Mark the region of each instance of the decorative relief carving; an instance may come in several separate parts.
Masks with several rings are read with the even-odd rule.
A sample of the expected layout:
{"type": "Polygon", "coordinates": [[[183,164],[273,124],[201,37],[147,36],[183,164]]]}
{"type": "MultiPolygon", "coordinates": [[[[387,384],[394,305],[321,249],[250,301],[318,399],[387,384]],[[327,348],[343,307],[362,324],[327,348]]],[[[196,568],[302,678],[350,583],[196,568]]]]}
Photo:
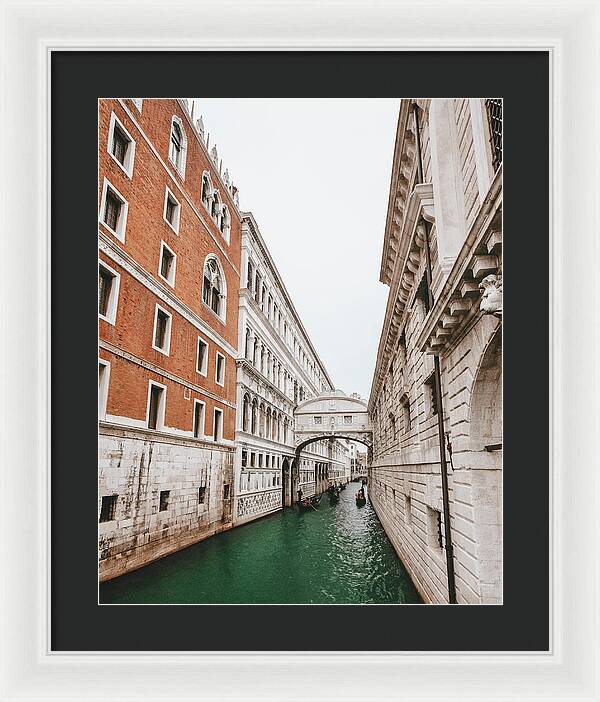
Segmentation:
{"type": "Polygon", "coordinates": [[[502,317],[502,278],[500,274],[490,274],[485,277],[479,285],[479,290],[483,293],[480,304],[480,310],[489,314],[493,314],[498,317],[502,317]]]}

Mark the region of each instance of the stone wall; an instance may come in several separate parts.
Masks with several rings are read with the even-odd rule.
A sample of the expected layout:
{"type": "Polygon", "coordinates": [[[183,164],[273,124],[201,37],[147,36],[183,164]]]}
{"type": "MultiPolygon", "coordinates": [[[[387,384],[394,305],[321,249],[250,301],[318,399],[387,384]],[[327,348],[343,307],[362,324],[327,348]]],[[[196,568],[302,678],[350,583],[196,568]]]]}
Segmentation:
{"type": "Polygon", "coordinates": [[[233,452],[204,442],[179,439],[150,432],[125,430],[101,423],[99,441],[99,519],[101,513],[103,496],[117,495],[113,519],[99,522],[99,575],[102,582],[125,573],[231,527],[232,521],[231,509],[233,489],[233,452]],[[169,491],[166,509],[160,511],[160,491],[169,491]]]}

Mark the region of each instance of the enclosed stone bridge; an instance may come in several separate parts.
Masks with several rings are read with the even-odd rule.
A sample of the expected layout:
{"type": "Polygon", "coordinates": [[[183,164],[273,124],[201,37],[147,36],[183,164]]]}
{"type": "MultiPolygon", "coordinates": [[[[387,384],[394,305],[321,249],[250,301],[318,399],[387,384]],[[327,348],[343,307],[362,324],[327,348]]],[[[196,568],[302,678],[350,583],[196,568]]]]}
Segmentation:
{"type": "Polygon", "coordinates": [[[367,403],[355,395],[348,395],[339,390],[327,392],[315,397],[305,400],[298,405],[294,413],[295,419],[295,444],[297,457],[303,448],[312,443],[320,440],[337,438],[360,442],[370,450],[373,442],[372,435],[372,430],[367,409],[367,403]]]}

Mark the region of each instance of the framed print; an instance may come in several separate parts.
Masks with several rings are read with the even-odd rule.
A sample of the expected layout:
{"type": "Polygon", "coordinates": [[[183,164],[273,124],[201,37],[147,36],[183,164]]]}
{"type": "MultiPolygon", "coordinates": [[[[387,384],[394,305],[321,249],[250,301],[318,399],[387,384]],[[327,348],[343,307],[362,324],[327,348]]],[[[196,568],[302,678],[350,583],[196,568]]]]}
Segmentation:
{"type": "Polygon", "coordinates": [[[4,130],[5,277],[3,527],[6,581],[3,591],[3,699],[80,697],[246,699],[493,699],[597,699],[598,500],[592,434],[598,420],[594,278],[597,220],[598,10],[584,1],[550,6],[436,3],[434,15],[408,3],[386,8],[328,2],[321,6],[185,3],[176,8],[121,6],[117,29],[101,5],[6,5],[4,130]]]}

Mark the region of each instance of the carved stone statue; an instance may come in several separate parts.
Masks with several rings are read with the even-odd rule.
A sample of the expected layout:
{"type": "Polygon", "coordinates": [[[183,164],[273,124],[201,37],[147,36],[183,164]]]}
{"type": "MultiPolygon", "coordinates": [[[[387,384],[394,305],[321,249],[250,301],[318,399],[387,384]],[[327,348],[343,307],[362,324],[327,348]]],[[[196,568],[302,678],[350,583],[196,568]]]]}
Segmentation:
{"type": "Polygon", "coordinates": [[[501,275],[491,274],[483,279],[479,285],[479,290],[483,293],[480,304],[480,310],[489,314],[493,314],[498,317],[502,317],[502,280],[501,275]]]}

